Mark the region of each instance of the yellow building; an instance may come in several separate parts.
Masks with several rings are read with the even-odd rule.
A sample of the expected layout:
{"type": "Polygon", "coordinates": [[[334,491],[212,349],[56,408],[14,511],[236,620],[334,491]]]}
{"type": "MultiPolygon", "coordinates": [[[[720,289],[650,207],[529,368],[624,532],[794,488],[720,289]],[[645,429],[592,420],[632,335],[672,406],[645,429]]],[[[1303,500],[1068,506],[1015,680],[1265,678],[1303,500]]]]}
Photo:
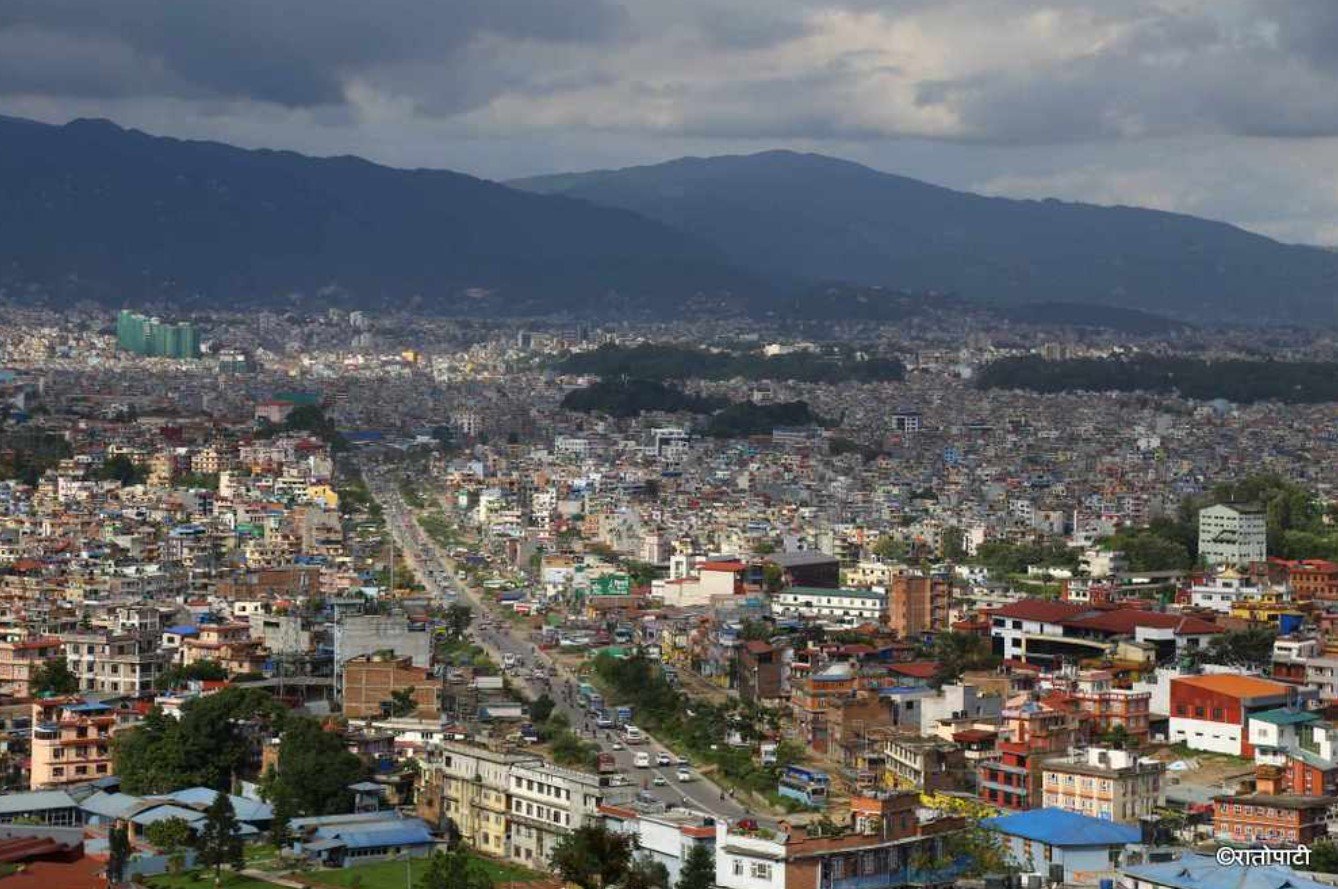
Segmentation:
{"type": "Polygon", "coordinates": [[[501,858],[507,855],[508,811],[508,790],[510,771],[514,765],[540,764],[540,758],[532,755],[502,753],[479,747],[444,741],[421,766],[418,796],[418,815],[438,829],[443,829],[448,823],[454,825],[464,843],[484,854],[501,858]]]}

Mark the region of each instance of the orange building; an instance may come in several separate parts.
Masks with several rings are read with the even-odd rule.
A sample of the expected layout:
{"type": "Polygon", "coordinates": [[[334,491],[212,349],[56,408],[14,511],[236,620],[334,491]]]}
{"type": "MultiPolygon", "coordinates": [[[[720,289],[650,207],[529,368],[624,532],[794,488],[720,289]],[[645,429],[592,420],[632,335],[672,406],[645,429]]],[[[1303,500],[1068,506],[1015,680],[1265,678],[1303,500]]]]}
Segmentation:
{"type": "Polygon", "coordinates": [[[948,625],[951,594],[951,582],[945,577],[906,575],[896,575],[893,580],[887,599],[886,625],[901,638],[908,638],[926,632],[944,628],[948,625]]]}
{"type": "Polygon", "coordinates": [[[1240,843],[1257,843],[1265,845],[1295,846],[1299,844],[1309,844],[1328,835],[1327,814],[1328,808],[1338,802],[1338,798],[1294,795],[1273,795],[1257,793],[1241,796],[1219,796],[1214,798],[1214,832],[1219,840],[1240,843]]]}
{"type": "Polygon", "coordinates": [[[63,660],[65,656],[63,643],[59,637],[41,637],[12,642],[0,642],[0,690],[18,697],[27,697],[30,693],[30,678],[35,669],[47,661],[59,658],[63,660]]]}
{"type": "Polygon", "coordinates": [[[30,789],[42,789],[86,782],[113,774],[111,742],[119,720],[115,712],[108,704],[86,701],[78,696],[37,700],[32,706],[32,732],[30,789]]]}

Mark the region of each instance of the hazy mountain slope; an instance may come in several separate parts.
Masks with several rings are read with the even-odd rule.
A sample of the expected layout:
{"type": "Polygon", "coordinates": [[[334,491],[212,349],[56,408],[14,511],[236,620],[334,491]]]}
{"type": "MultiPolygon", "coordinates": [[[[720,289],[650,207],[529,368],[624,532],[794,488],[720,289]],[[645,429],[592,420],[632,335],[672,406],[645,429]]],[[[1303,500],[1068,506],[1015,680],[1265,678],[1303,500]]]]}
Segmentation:
{"type": "Polygon", "coordinates": [[[1315,248],[1282,244],[1223,223],[1146,209],[996,198],[955,191],[823,156],[779,151],[747,156],[681,159],[653,166],[531,178],[509,183],[533,192],[580,197],[597,204],[633,210],[716,244],[733,260],[758,273],[820,281],[842,281],[904,289],[950,291],[969,297],[1011,303],[1046,302],[1099,303],[1146,309],[1194,320],[1338,321],[1338,255],[1315,248]]]}
{"type": "Polygon", "coordinates": [[[644,313],[678,309],[698,291],[712,295],[752,284],[729,268],[715,249],[656,222],[577,200],[531,194],[453,172],[391,169],[350,157],[318,159],[287,152],[241,150],[227,145],[152,137],[102,121],[82,120],[59,127],[0,117],[0,285],[8,296],[65,300],[89,297],[114,302],[154,300],[269,305],[305,300],[365,305],[392,304],[505,313],[565,311],[644,313]]]}

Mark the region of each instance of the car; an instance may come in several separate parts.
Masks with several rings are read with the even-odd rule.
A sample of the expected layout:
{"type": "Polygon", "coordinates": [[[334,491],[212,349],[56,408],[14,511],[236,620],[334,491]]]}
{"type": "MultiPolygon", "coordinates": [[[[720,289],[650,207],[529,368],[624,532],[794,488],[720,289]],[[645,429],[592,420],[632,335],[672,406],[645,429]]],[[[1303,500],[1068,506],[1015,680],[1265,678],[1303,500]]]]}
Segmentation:
{"type": "Polygon", "coordinates": [[[690,766],[690,762],[688,758],[681,755],[677,757],[676,763],[678,767],[686,767],[690,766]]]}
{"type": "Polygon", "coordinates": [[[652,780],[652,784],[655,786],[666,786],[668,782],[664,776],[660,774],[656,774],[652,780]]]}
{"type": "Polygon", "coordinates": [[[645,752],[640,752],[635,755],[634,762],[634,766],[637,768],[649,768],[651,764],[649,754],[645,752]]]}
{"type": "Polygon", "coordinates": [[[664,752],[660,752],[657,757],[657,765],[662,767],[672,765],[673,761],[669,754],[664,752]]]}
{"type": "Polygon", "coordinates": [[[677,779],[680,783],[692,781],[694,777],[691,771],[686,768],[678,768],[676,775],[677,779]]]}
{"type": "Polygon", "coordinates": [[[613,741],[610,748],[616,751],[624,750],[625,746],[619,741],[613,741]]]}

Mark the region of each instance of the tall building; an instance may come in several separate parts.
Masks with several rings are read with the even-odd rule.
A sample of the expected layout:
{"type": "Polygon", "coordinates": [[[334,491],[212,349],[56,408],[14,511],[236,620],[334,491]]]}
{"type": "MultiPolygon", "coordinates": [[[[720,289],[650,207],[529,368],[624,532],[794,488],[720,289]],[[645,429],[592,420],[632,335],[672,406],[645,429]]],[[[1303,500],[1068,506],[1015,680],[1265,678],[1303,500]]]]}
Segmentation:
{"type": "Polygon", "coordinates": [[[1141,757],[1135,752],[1092,747],[1042,762],[1044,808],[1062,809],[1106,820],[1131,822],[1151,813],[1162,804],[1165,764],[1154,759],[1141,757]]]}
{"type": "Polygon", "coordinates": [[[1258,504],[1232,504],[1207,506],[1199,512],[1199,554],[1210,565],[1244,565],[1265,560],[1267,555],[1266,515],[1258,504]]]}
{"type": "Polygon", "coordinates": [[[905,639],[926,632],[947,627],[952,583],[944,576],[899,575],[894,578],[887,597],[887,626],[901,638],[905,639]]]}
{"type": "Polygon", "coordinates": [[[121,350],[152,357],[165,357],[177,359],[191,359],[200,357],[198,332],[191,322],[168,323],[127,310],[120,310],[117,319],[117,345],[121,350]]]}
{"type": "Polygon", "coordinates": [[[110,705],[99,702],[89,702],[77,697],[40,699],[32,704],[32,727],[30,789],[44,789],[67,784],[87,782],[113,774],[112,751],[112,736],[119,720],[110,705]]]}

